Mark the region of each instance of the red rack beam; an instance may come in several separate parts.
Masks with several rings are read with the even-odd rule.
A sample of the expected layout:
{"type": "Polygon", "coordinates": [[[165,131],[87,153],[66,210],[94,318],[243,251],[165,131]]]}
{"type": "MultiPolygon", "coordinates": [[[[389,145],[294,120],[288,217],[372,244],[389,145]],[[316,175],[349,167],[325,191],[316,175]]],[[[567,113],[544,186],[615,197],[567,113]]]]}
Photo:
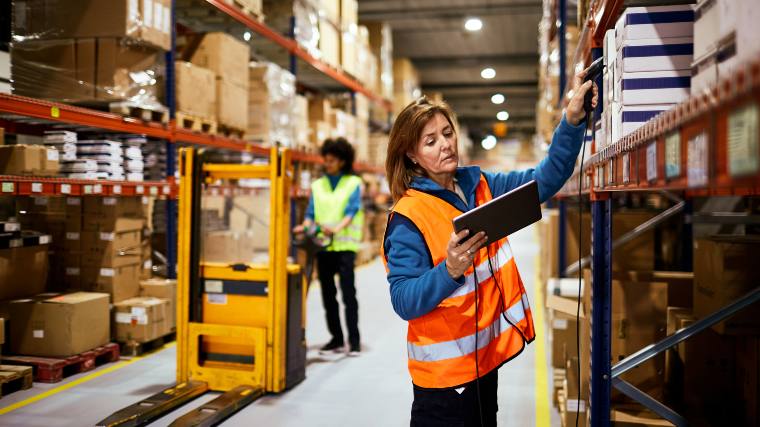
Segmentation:
{"type": "Polygon", "coordinates": [[[387,111],[391,111],[392,105],[389,101],[374,93],[357,81],[339,70],[335,69],[326,63],[315,58],[305,50],[299,46],[296,41],[279,33],[268,26],[245,13],[237,7],[222,0],[205,0],[210,4],[216,8],[239,22],[258,34],[277,44],[292,54],[298,57],[309,64],[316,69],[352,91],[361,93],[368,97],[381,106],[387,111]]]}
{"type": "Polygon", "coordinates": [[[147,122],[129,117],[125,117],[115,114],[77,107],[63,104],[13,95],[0,94],[0,111],[30,117],[58,122],[94,127],[118,132],[142,134],[157,138],[171,139],[171,131],[169,127],[159,123],[147,122]]]}
{"type": "Polygon", "coordinates": [[[0,194],[5,195],[34,196],[78,196],[89,195],[112,196],[151,196],[175,198],[177,193],[176,184],[162,181],[130,182],[99,180],[79,180],[64,178],[0,175],[0,194]]]}

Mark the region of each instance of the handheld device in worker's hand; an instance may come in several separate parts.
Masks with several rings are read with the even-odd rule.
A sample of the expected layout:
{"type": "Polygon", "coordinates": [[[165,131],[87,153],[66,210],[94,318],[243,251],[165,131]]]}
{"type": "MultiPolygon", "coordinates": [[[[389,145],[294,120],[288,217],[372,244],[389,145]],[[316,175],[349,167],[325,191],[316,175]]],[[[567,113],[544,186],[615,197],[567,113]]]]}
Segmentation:
{"type": "Polygon", "coordinates": [[[479,232],[484,231],[488,237],[488,242],[494,242],[511,234],[535,222],[539,221],[542,217],[537,182],[533,180],[474,209],[454,218],[453,222],[454,228],[457,233],[465,229],[469,230],[469,236],[473,236],[479,232]]]}
{"type": "MultiPolygon", "coordinates": [[[[596,60],[586,69],[586,73],[583,79],[582,85],[583,84],[590,80],[594,80],[603,72],[604,66],[604,57],[602,56],[596,60]]],[[[587,113],[591,112],[593,109],[592,103],[594,94],[592,89],[590,89],[585,93],[584,100],[584,110],[587,113]]]]}

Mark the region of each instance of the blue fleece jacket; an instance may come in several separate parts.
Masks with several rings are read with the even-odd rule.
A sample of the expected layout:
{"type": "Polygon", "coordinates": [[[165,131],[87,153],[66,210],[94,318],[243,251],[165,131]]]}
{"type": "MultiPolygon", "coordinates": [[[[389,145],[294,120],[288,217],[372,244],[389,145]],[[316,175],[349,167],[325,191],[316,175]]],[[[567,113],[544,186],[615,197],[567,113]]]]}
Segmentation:
{"type": "MultiPolygon", "coordinates": [[[[431,255],[419,230],[409,219],[399,214],[394,214],[388,225],[384,246],[389,271],[388,276],[392,305],[397,314],[405,320],[415,319],[429,313],[444,299],[464,283],[464,277],[452,280],[443,261],[434,267],[431,255]]],[[[525,183],[535,179],[538,185],[540,201],[545,201],[554,195],[571,175],[583,141],[585,122],[573,127],[564,118],[555,130],[548,154],[534,169],[505,173],[481,172],[478,166],[458,167],[455,177],[467,199],[466,205],[454,192],[444,189],[428,178],[416,177],[410,187],[439,197],[465,213],[475,207],[475,191],[482,173],[485,178],[495,198],[525,183]]]]}
{"type": "MultiPolygon", "coordinates": [[[[344,217],[347,216],[353,217],[359,210],[361,206],[361,202],[360,187],[358,187],[351,195],[344,212],[344,217]]],[[[310,195],[309,202],[305,213],[305,217],[313,222],[315,217],[314,210],[314,200],[313,195],[310,195]]],[[[325,174],[329,181],[334,192],[343,174],[334,175],[325,174]]]]}

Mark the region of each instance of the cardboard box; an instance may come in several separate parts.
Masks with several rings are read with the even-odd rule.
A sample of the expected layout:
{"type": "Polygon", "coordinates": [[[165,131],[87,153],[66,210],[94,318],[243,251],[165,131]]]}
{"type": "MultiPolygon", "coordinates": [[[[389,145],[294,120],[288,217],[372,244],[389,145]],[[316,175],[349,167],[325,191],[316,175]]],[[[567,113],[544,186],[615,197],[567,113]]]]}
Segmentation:
{"type": "Polygon", "coordinates": [[[134,219],[142,217],[143,210],[142,197],[84,197],[83,210],[84,215],[82,228],[86,231],[112,231],[130,227],[134,227],[134,219]]]}
{"type": "Polygon", "coordinates": [[[579,419],[579,426],[585,426],[587,404],[589,397],[589,384],[581,380],[581,390],[578,389],[578,365],[579,363],[577,358],[571,358],[567,361],[566,370],[566,378],[564,382],[565,398],[565,406],[562,411],[563,419],[563,425],[568,426],[575,425],[576,415],[579,419]]]}
{"type": "Polygon", "coordinates": [[[167,320],[169,316],[169,300],[150,297],[135,297],[114,304],[114,321],[117,341],[122,342],[136,341],[145,342],[164,336],[170,332],[167,320]]]}
{"type": "Polygon", "coordinates": [[[344,30],[341,35],[341,43],[340,64],[343,70],[353,76],[358,76],[357,62],[358,60],[358,36],[356,33],[355,27],[348,27],[348,29],[344,30]]]}
{"type": "Polygon", "coordinates": [[[164,50],[170,50],[171,18],[170,2],[166,0],[118,0],[106,2],[87,0],[66,1],[66,7],[61,7],[59,0],[20,0],[13,5],[16,12],[13,24],[15,34],[23,36],[33,36],[44,39],[104,37],[126,37],[151,44],[164,50]]]}
{"type": "Polygon", "coordinates": [[[154,278],[156,279],[140,280],[140,296],[147,297],[151,297],[164,299],[168,301],[168,314],[167,318],[169,328],[173,330],[176,326],[176,280],[162,279],[154,278]]]}
{"type": "Polygon", "coordinates": [[[694,5],[678,5],[676,6],[632,7],[625,8],[615,26],[616,40],[617,46],[622,46],[624,41],[638,39],[692,37],[694,24],[694,5]]]}
{"type": "Polygon", "coordinates": [[[182,113],[195,116],[211,120],[215,119],[216,93],[216,76],[213,71],[193,64],[189,62],[177,61],[175,63],[176,98],[177,110],[182,113]]]}
{"type": "Polygon", "coordinates": [[[574,315],[568,315],[561,312],[553,312],[551,321],[552,333],[552,366],[555,368],[564,368],[569,357],[577,357],[578,351],[577,343],[578,323],[574,315]]]}
{"type": "Polygon", "coordinates": [[[57,40],[31,40],[13,43],[11,47],[11,70],[13,82],[13,93],[18,95],[65,101],[94,100],[95,70],[94,60],[96,56],[94,39],[59,39],[57,40]]]}
{"type": "Polygon", "coordinates": [[[616,74],[635,72],[689,70],[694,57],[693,53],[694,39],[690,37],[666,38],[644,39],[625,40],[622,46],[619,46],[618,56],[614,64],[616,74]]]}
{"type": "MultiPolygon", "coordinates": [[[[250,50],[248,44],[228,34],[221,32],[213,32],[202,35],[200,42],[191,41],[191,47],[197,42],[197,47],[188,53],[191,63],[213,71],[220,79],[248,90],[250,50]]],[[[217,90],[217,99],[224,100],[224,92],[217,90]]]]}
{"type": "Polygon", "coordinates": [[[110,318],[108,296],[100,293],[77,292],[70,294],[42,294],[30,299],[14,300],[9,304],[10,322],[10,348],[12,353],[34,356],[49,357],[65,357],[81,353],[107,343],[110,335],[110,318]]]}
{"type": "Polygon", "coordinates": [[[158,76],[163,75],[163,53],[143,46],[126,43],[122,40],[114,38],[98,38],[97,43],[96,96],[98,100],[119,100],[135,99],[139,101],[151,98],[155,100],[162,98],[162,93],[159,92],[158,76]]]}
{"type": "Polygon", "coordinates": [[[329,121],[332,114],[332,108],[330,104],[328,99],[321,97],[314,97],[308,99],[308,117],[310,122],[322,121],[326,122],[329,121]]]}
{"type": "Polygon", "coordinates": [[[140,262],[134,264],[111,268],[83,265],[80,272],[81,273],[82,287],[87,290],[101,292],[109,294],[111,298],[111,302],[114,303],[138,296],[140,289],[139,285],[140,277],[140,262]]]}
{"type": "Polygon", "coordinates": [[[29,297],[44,292],[48,275],[49,263],[48,255],[49,245],[41,245],[6,249],[0,249],[0,300],[4,300],[29,297]]]}
{"type": "Polygon", "coordinates": [[[83,253],[83,265],[98,267],[119,267],[142,262],[141,240],[144,222],[142,219],[120,218],[118,222],[119,226],[112,231],[88,231],[82,232],[81,249],[83,253]]]}
{"type": "Polygon", "coordinates": [[[219,124],[237,130],[246,131],[248,123],[248,87],[237,85],[225,80],[217,80],[217,90],[216,117],[219,124]]]}
{"type": "Polygon", "coordinates": [[[8,175],[32,175],[38,169],[41,162],[40,157],[41,152],[33,146],[19,145],[9,145],[7,146],[0,146],[0,173],[8,175]]]}
{"type": "MultiPolygon", "coordinates": [[[[754,289],[760,282],[760,272],[751,267],[757,260],[757,255],[760,250],[760,236],[717,236],[709,238],[694,240],[694,274],[695,278],[694,297],[694,316],[700,319],[727,305],[754,289]]],[[[738,313],[727,320],[712,326],[713,330],[721,334],[760,334],[760,316],[757,316],[757,310],[760,306],[757,304],[738,313]]]]}
{"type": "Polygon", "coordinates": [[[320,35],[319,40],[319,47],[322,57],[321,59],[328,64],[336,68],[340,68],[341,54],[341,32],[335,25],[324,18],[320,18],[319,23],[319,31],[320,35]]]}
{"type": "Polygon", "coordinates": [[[683,102],[690,96],[691,73],[690,69],[675,71],[658,71],[629,73],[625,72],[618,74],[614,89],[620,104],[624,107],[636,105],[649,105],[662,104],[665,100],[667,105],[683,102]]]}
{"type": "Polygon", "coordinates": [[[64,252],[62,255],[62,259],[60,262],[61,267],[62,283],[64,289],[73,290],[83,289],[82,274],[82,252],[64,252]]]}

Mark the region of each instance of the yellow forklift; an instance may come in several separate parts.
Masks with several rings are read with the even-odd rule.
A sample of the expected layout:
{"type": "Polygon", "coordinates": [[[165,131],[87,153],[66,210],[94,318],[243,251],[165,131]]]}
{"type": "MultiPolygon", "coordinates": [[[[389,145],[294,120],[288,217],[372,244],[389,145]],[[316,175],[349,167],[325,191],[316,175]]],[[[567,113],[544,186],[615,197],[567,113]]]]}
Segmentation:
{"type": "Polygon", "coordinates": [[[208,154],[204,150],[185,148],[180,151],[180,164],[177,303],[177,384],[150,397],[120,410],[100,422],[98,426],[144,426],[208,391],[223,392],[220,396],[176,419],[171,426],[214,426],[266,393],[278,393],[297,385],[305,378],[306,353],[305,332],[305,308],[306,288],[301,266],[288,263],[290,232],[290,184],[293,178],[293,169],[289,150],[275,148],[271,150],[268,164],[254,165],[211,163],[204,161],[208,154]],[[256,242],[266,250],[266,256],[259,262],[208,262],[203,259],[202,198],[210,188],[236,188],[238,180],[255,180],[260,183],[269,182],[269,203],[268,242],[256,242]]]}

